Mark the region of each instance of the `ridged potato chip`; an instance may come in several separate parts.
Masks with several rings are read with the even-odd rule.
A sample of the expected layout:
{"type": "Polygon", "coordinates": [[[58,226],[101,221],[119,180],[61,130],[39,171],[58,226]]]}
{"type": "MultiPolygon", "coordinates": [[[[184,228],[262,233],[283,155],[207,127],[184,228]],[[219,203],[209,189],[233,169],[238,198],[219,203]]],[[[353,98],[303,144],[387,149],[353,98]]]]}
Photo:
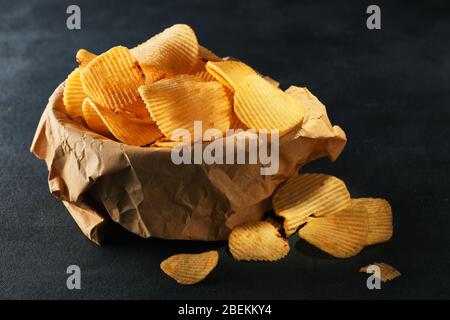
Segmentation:
{"type": "Polygon", "coordinates": [[[368,219],[369,226],[368,224],[369,231],[367,239],[366,245],[370,245],[387,241],[392,237],[393,231],[392,210],[390,205],[387,201],[383,199],[369,198],[361,198],[357,199],[352,199],[352,205],[361,205],[366,207],[368,213],[369,221],[368,219]]]}
{"type": "Polygon", "coordinates": [[[136,59],[132,56],[127,48],[121,46],[117,46],[98,56],[90,62],[86,67],[82,69],[81,78],[84,90],[89,97],[102,106],[107,106],[113,108],[121,108],[125,106],[133,104],[139,98],[138,87],[144,84],[145,77],[136,59]]]}
{"type": "Polygon", "coordinates": [[[91,130],[104,136],[110,138],[115,138],[111,133],[108,128],[105,124],[92,105],[93,101],[89,98],[85,98],[82,105],[83,116],[85,121],[87,125],[91,130]]]}
{"type": "Polygon", "coordinates": [[[275,213],[284,218],[284,229],[287,236],[292,235],[301,224],[305,223],[308,217],[312,215],[318,216],[322,216],[334,213],[351,206],[351,200],[350,195],[343,181],[335,177],[323,174],[299,174],[289,179],[285,182],[276,190],[272,200],[275,213]]]}
{"type": "Polygon", "coordinates": [[[150,67],[158,69],[165,73],[176,74],[186,74],[191,72],[194,68],[199,58],[199,45],[195,33],[188,25],[182,24],[176,24],[151,38],[145,42],[131,49],[131,52],[136,58],[143,69],[150,67]]]}
{"type": "Polygon", "coordinates": [[[206,70],[204,71],[200,71],[192,74],[192,75],[197,77],[203,81],[216,81],[214,77],[208,72],[206,70]]]}
{"type": "Polygon", "coordinates": [[[219,256],[217,251],[210,251],[199,254],[180,254],[174,255],[161,262],[160,267],[164,273],[179,283],[185,285],[191,285],[199,282],[205,278],[217,265],[219,256]]]}
{"type": "Polygon", "coordinates": [[[84,49],[79,49],[76,55],[76,60],[79,65],[80,68],[84,68],[88,63],[98,56],[84,49]]]}
{"type": "Polygon", "coordinates": [[[199,54],[200,58],[204,61],[221,61],[222,59],[210,50],[207,48],[201,45],[199,45],[199,54]]]}
{"type": "Polygon", "coordinates": [[[224,85],[233,92],[235,92],[243,79],[249,75],[256,75],[257,73],[249,66],[242,62],[238,61],[230,60],[225,61],[210,61],[206,63],[206,70],[218,81],[224,85]]]}
{"type": "Polygon", "coordinates": [[[262,78],[272,85],[277,88],[279,88],[279,84],[280,85],[278,81],[275,80],[268,76],[262,76],[262,78]]]}
{"type": "Polygon", "coordinates": [[[249,75],[242,80],[234,95],[234,111],[238,117],[247,127],[260,130],[263,129],[269,130],[274,129],[279,129],[280,136],[290,130],[295,126],[302,122],[305,112],[303,106],[296,100],[284,92],[269,83],[258,75],[249,75]]]}
{"type": "Polygon", "coordinates": [[[125,111],[129,112],[133,114],[139,118],[150,122],[154,122],[146,106],[144,101],[139,97],[133,104],[124,106],[121,109],[125,111]]]}
{"type": "Polygon", "coordinates": [[[393,267],[385,263],[379,263],[377,262],[372,264],[365,267],[360,268],[359,272],[367,273],[368,268],[372,265],[377,265],[380,269],[380,275],[381,279],[379,279],[383,282],[387,282],[392,280],[402,275],[401,274],[401,273],[393,267]]]}
{"type": "Polygon", "coordinates": [[[66,80],[63,95],[63,101],[65,108],[66,113],[68,114],[71,119],[78,122],[82,122],[83,117],[82,106],[83,101],[86,97],[86,94],[83,89],[80,77],[81,73],[80,68],[75,68],[69,75],[66,80]]]}
{"type": "Polygon", "coordinates": [[[140,119],[131,113],[120,109],[116,109],[114,110],[107,107],[104,107],[90,100],[91,105],[97,112],[112,134],[120,141],[129,145],[142,146],[147,145],[162,137],[162,134],[155,124],[154,122],[140,119]]]}
{"type": "Polygon", "coordinates": [[[166,137],[172,138],[173,133],[178,129],[182,128],[188,130],[193,138],[194,128],[194,121],[198,120],[202,121],[202,130],[205,131],[210,128],[214,128],[219,130],[224,134],[229,127],[232,115],[232,107],[224,88],[219,82],[206,82],[196,77],[187,75],[174,76],[176,77],[161,80],[153,84],[139,87],[139,91],[149,110],[152,117],[156,122],[159,128],[166,137]]]}
{"type": "Polygon", "coordinates": [[[258,261],[275,261],[284,258],[290,250],[288,241],[282,237],[276,227],[267,221],[260,221],[258,222],[254,222],[242,224],[233,229],[229,237],[228,242],[229,248],[232,255],[235,260],[258,261]]]}
{"type": "Polygon", "coordinates": [[[150,84],[152,83],[160,80],[167,76],[168,75],[164,72],[154,67],[148,66],[141,66],[143,72],[145,76],[145,84],[150,84]]]}
{"type": "Polygon", "coordinates": [[[305,240],[320,249],[337,258],[346,258],[351,257],[359,253],[364,247],[366,242],[368,231],[368,218],[367,209],[363,206],[355,206],[341,210],[338,212],[321,217],[309,218],[306,225],[300,229],[298,233],[299,237],[305,240]]]}

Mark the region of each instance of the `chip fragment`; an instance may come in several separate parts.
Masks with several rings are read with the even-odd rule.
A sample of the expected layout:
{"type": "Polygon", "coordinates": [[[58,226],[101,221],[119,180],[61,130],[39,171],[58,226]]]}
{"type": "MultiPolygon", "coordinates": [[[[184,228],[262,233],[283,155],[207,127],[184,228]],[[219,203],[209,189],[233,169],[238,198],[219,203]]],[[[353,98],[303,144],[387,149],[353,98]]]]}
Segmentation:
{"type": "Polygon", "coordinates": [[[228,240],[229,249],[234,259],[239,261],[243,260],[250,261],[275,261],[284,258],[288,253],[290,249],[289,244],[286,239],[282,238],[276,227],[267,221],[260,221],[258,222],[254,222],[242,224],[233,229],[228,240]]]}
{"type": "Polygon", "coordinates": [[[359,253],[364,247],[366,242],[368,231],[368,218],[367,209],[363,206],[354,206],[342,210],[338,212],[321,217],[309,217],[305,226],[300,229],[298,233],[299,237],[303,239],[322,250],[337,258],[349,258],[359,253]]]}
{"type": "Polygon", "coordinates": [[[365,267],[360,268],[359,272],[367,273],[370,266],[374,265],[380,268],[380,275],[381,279],[379,279],[383,282],[387,282],[392,280],[402,275],[401,274],[401,273],[393,267],[385,263],[381,263],[377,262],[372,264],[365,267]]]}
{"type": "Polygon", "coordinates": [[[86,96],[86,94],[83,89],[80,77],[81,73],[80,68],[75,68],[69,75],[66,79],[63,94],[63,101],[65,108],[66,113],[68,114],[71,119],[78,122],[82,122],[83,117],[82,106],[83,101],[86,96]]]}
{"type": "Polygon", "coordinates": [[[111,109],[107,107],[104,107],[99,104],[90,101],[93,108],[94,108],[110,131],[118,140],[129,145],[142,146],[147,145],[155,141],[162,136],[162,134],[153,121],[142,120],[131,113],[120,109],[111,109]]]}
{"type": "Polygon", "coordinates": [[[335,177],[323,174],[299,174],[289,179],[285,182],[276,190],[272,200],[275,213],[279,216],[284,218],[284,229],[287,236],[292,235],[300,225],[306,222],[307,218],[311,215],[322,216],[334,213],[351,206],[351,202],[350,195],[343,181],[335,177]]]}
{"type": "Polygon", "coordinates": [[[182,24],[177,24],[166,29],[160,33],[154,36],[145,42],[131,49],[131,52],[136,58],[143,69],[150,68],[155,68],[165,73],[176,74],[186,74],[191,72],[194,68],[199,58],[199,45],[195,33],[188,25],[182,24]]]}
{"type": "Polygon", "coordinates": [[[229,127],[232,115],[232,108],[224,87],[219,82],[206,82],[194,76],[185,75],[181,75],[170,78],[161,80],[150,85],[140,86],[139,91],[149,110],[152,117],[156,122],[159,128],[165,136],[174,140],[173,133],[178,129],[184,129],[188,130],[192,138],[194,133],[194,121],[202,121],[202,130],[205,131],[211,128],[217,129],[224,134],[229,127]]]}
{"type": "Polygon", "coordinates": [[[160,267],[164,273],[179,283],[185,285],[191,285],[199,282],[205,278],[217,265],[219,256],[217,251],[210,251],[199,254],[177,254],[170,257],[161,262],[160,267]]]}
{"type": "Polygon", "coordinates": [[[357,199],[352,199],[352,206],[361,205],[366,207],[368,212],[368,231],[369,229],[366,245],[370,245],[387,241],[392,237],[393,231],[392,210],[390,205],[387,201],[383,199],[371,198],[361,198],[357,199]]]}
{"type": "Polygon", "coordinates": [[[77,53],[76,54],[76,60],[79,65],[80,68],[84,68],[88,63],[94,59],[97,55],[94,54],[84,49],[79,49],[77,53]]]}
{"type": "Polygon", "coordinates": [[[92,105],[93,103],[90,98],[85,98],[82,105],[83,116],[85,121],[87,125],[91,130],[104,136],[110,138],[115,138],[111,133],[108,128],[105,124],[102,119],[92,105]]]}
{"type": "Polygon", "coordinates": [[[263,129],[269,130],[274,129],[278,129],[281,135],[282,135],[303,121],[304,113],[304,108],[299,102],[281,90],[272,85],[258,75],[249,75],[242,80],[234,96],[234,110],[237,116],[247,127],[260,130],[263,129]]]}
{"type": "Polygon", "coordinates": [[[128,49],[122,46],[117,46],[98,56],[88,63],[86,67],[82,69],[81,78],[84,90],[91,99],[102,106],[108,106],[112,108],[121,108],[125,106],[133,104],[140,97],[137,90],[139,86],[144,84],[145,80],[144,74],[135,58],[131,55],[128,49]]]}
{"type": "Polygon", "coordinates": [[[257,73],[251,67],[240,61],[229,60],[227,61],[210,61],[206,63],[206,70],[218,81],[224,85],[233,92],[235,92],[243,79],[249,75],[256,75],[257,73]]]}

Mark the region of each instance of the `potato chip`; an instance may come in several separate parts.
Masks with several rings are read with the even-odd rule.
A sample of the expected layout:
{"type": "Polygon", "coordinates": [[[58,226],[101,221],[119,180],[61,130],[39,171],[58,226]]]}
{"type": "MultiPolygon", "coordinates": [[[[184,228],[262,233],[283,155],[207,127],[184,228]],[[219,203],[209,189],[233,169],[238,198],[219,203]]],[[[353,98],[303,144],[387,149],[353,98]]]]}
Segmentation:
{"type": "Polygon", "coordinates": [[[285,182],[276,190],[272,200],[275,213],[284,218],[284,228],[286,235],[291,236],[300,225],[306,222],[307,218],[311,215],[321,216],[335,213],[343,209],[351,206],[351,202],[350,195],[343,181],[335,177],[322,174],[299,174],[289,179],[285,182]]]}
{"type": "Polygon", "coordinates": [[[152,143],[162,136],[162,134],[155,124],[154,122],[140,119],[131,113],[120,109],[116,109],[114,110],[107,107],[104,107],[90,100],[91,105],[97,112],[112,134],[120,141],[129,145],[142,146],[152,143]]]}
{"type": "Polygon", "coordinates": [[[188,130],[193,138],[194,128],[194,121],[202,121],[202,128],[203,132],[210,128],[215,128],[219,130],[224,134],[229,127],[232,115],[232,108],[224,87],[219,82],[205,82],[194,76],[182,75],[176,77],[161,80],[153,84],[139,87],[139,91],[149,110],[152,117],[156,122],[159,128],[165,136],[173,140],[172,136],[175,131],[182,128],[188,130]]]}
{"type": "Polygon", "coordinates": [[[79,65],[80,68],[84,68],[88,63],[98,56],[84,49],[79,49],[76,55],[76,60],[79,65]]]}
{"type": "Polygon", "coordinates": [[[83,87],[87,95],[97,103],[103,106],[107,106],[113,108],[120,108],[132,104],[139,99],[138,87],[144,84],[145,77],[136,59],[132,56],[127,48],[121,46],[117,46],[98,56],[82,69],[81,76],[83,87]]]}
{"type": "Polygon", "coordinates": [[[189,285],[197,283],[206,278],[206,277],[217,265],[219,256],[217,251],[209,251],[199,254],[177,254],[172,256],[161,262],[160,267],[164,273],[179,283],[185,285],[189,285]]]}
{"type": "Polygon", "coordinates": [[[93,101],[89,98],[85,98],[82,105],[83,116],[85,121],[87,125],[91,130],[104,136],[112,139],[115,137],[111,133],[108,128],[105,124],[92,105],[93,101]]]}
{"type": "Polygon", "coordinates": [[[255,71],[249,66],[242,62],[238,61],[229,60],[227,61],[210,61],[206,63],[206,70],[218,81],[224,85],[233,92],[235,92],[243,79],[249,75],[256,75],[256,71],[255,71]]]}
{"type": "Polygon", "coordinates": [[[207,48],[201,45],[199,45],[199,54],[200,58],[204,61],[221,61],[222,59],[210,50],[207,48]]]}
{"type": "Polygon", "coordinates": [[[124,106],[121,109],[129,112],[141,119],[144,120],[151,122],[154,122],[143,100],[139,97],[134,103],[130,105],[124,106]]]}
{"type": "Polygon", "coordinates": [[[307,224],[299,230],[298,235],[303,239],[322,250],[337,258],[346,258],[351,257],[359,253],[364,247],[366,242],[368,231],[368,218],[367,209],[363,206],[354,206],[326,216],[313,218],[308,218],[307,224]]]}
{"type": "Polygon", "coordinates": [[[148,66],[141,66],[143,72],[145,76],[145,84],[150,84],[152,83],[160,80],[167,76],[167,74],[158,69],[154,67],[148,66]]]}
{"type": "Polygon", "coordinates": [[[390,205],[387,201],[383,199],[367,198],[361,198],[357,199],[352,199],[352,205],[361,205],[367,207],[368,215],[369,231],[367,240],[366,245],[370,245],[387,241],[392,237],[393,231],[392,210],[390,205]]]}
{"type": "Polygon", "coordinates": [[[197,77],[203,81],[216,81],[214,77],[208,72],[206,70],[204,71],[200,71],[192,74],[192,75],[197,77]]]}
{"type": "Polygon", "coordinates": [[[69,75],[66,80],[63,95],[63,101],[67,115],[73,120],[78,122],[82,122],[83,117],[82,106],[83,101],[86,96],[85,92],[84,92],[80,78],[80,68],[75,68],[69,75]]]}
{"type": "Polygon", "coordinates": [[[188,25],[182,24],[176,24],[151,38],[145,42],[132,49],[131,52],[144,70],[149,67],[155,68],[165,73],[176,74],[183,74],[190,73],[194,68],[199,58],[199,45],[195,33],[188,25]]]}
{"type": "Polygon", "coordinates": [[[275,80],[268,76],[262,76],[262,78],[272,85],[277,88],[279,88],[279,84],[280,85],[278,81],[275,80]]]}
{"type": "Polygon", "coordinates": [[[290,249],[288,241],[286,239],[282,238],[277,228],[267,221],[246,223],[238,226],[232,230],[228,240],[229,249],[234,259],[239,261],[243,260],[250,261],[275,261],[281,259],[287,255],[290,249]]]}
{"type": "Polygon", "coordinates": [[[281,135],[282,135],[303,121],[304,109],[299,102],[284,92],[269,83],[257,75],[250,75],[243,79],[235,93],[234,100],[234,110],[237,116],[247,127],[260,130],[261,129],[271,130],[272,129],[278,129],[281,135]]]}
{"type": "Polygon", "coordinates": [[[387,282],[392,280],[402,275],[401,274],[401,273],[393,267],[385,263],[378,263],[378,262],[372,264],[365,267],[360,268],[359,272],[367,273],[369,267],[372,265],[378,266],[380,269],[380,275],[381,279],[379,279],[383,282],[387,282]]]}

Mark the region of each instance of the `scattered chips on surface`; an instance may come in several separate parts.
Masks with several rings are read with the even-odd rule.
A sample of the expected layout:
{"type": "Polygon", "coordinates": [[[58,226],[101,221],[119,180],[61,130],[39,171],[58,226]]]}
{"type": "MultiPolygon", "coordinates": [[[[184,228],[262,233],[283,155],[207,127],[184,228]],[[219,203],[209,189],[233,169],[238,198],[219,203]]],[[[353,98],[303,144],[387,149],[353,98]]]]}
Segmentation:
{"type": "Polygon", "coordinates": [[[304,114],[303,106],[296,100],[287,94],[272,85],[258,75],[249,75],[243,79],[235,93],[234,100],[234,111],[239,119],[249,128],[270,130],[275,129],[279,130],[280,135],[284,134],[295,126],[302,122],[304,114]]]}
{"type": "Polygon", "coordinates": [[[188,130],[193,138],[194,130],[194,121],[202,120],[202,130],[205,131],[210,128],[215,128],[224,134],[230,126],[232,114],[232,107],[227,95],[224,87],[218,82],[206,82],[196,77],[192,76],[183,75],[159,81],[153,84],[140,87],[139,91],[149,110],[152,117],[156,122],[159,128],[166,137],[173,139],[174,132],[178,129],[184,129],[188,130]]]}
{"type": "Polygon", "coordinates": [[[199,58],[199,45],[195,33],[188,25],[182,24],[176,24],[151,38],[145,42],[132,49],[131,52],[138,61],[144,70],[149,67],[158,69],[165,73],[176,74],[186,74],[191,72],[196,65],[199,58]]]}
{"type": "Polygon", "coordinates": [[[112,108],[120,108],[134,103],[139,97],[137,90],[139,86],[143,85],[145,81],[145,77],[136,59],[132,56],[127,48],[121,46],[117,46],[98,56],[88,63],[86,67],[82,69],[81,78],[84,90],[88,96],[98,104],[112,108]]]}
{"type": "Polygon", "coordinates": [[[352,206],[358,206],[358,205],[366,207],[368,214],[368,235],[366,245],[370,245],[387,241],[392,237],[393,231],[392,210],[390,205],[387,201],[383,199],[369,198],[361,198],[357,199],[352,199],[352,206]]]}
{"type": "Polygon", "coordinates": [[[217,265],[219,256],[217,251],[210,251],[199,254],[180,254],[174,255],[161,262],[160,267],[162,271],[179,283],[185,285],[191,285],[199,282],[205,278],[217,265]]]}
{"type": "Polygon", "coordinates": [[[276,227],[267,221],[260,221],[258,222],[246,223],[234,228],[229,237],[228,242],[229,248],[232,255],[235,260],[258,261],[275,261],[281,259],[287,255],[290,249],[287,240],[282,237],[276,227]]]}
{"type": "Polygon", "coordinates": [[[206,69],[214,78],[225,86],[233,92],[235,92],[243,79],[249,75],[256,75],[256,71],[244,63],[239,61],[230,60],[226,61],[216,61],[218,62],[210,61],[206,63],[206,69]]]}
{"type": "Polygon", "coordinates": [[[84,49],[79,49],[77,53],[76,54],[76,60],[79,65],[80,68],[84,68],[88,63],[94,59],[97,55],[94,54],[84,49]]]}
{"type": "Polygon", "coordinates": [[[368,231],[368,218],[367,209],[363,206],[354,206],[342,210],[338,212],[321,217],[309,218],[305,226],[300,229],[298,233],[299,237],[303,239],[322,250],[337,258],[349,258],[359,253],[364,247],[366,242],[368,231]]]}
{"type": "Polygon", "coordinates": [[[81,122],[83,118],[82,105],[83,101],[86,97],[86,93],[84,92],[80,77],[81,73],[80,69],[76,68],[71,72],[66,80],[63,95],[63,101],[65,108],[66,113],[67,113],[73,121],[81,122]]]}
{"type": "Polygon", "coordinates": [[[272,200],[275,213],[279,216],[284,218],[284,230],[288,236],[292,235],[301,224],[305,223],[308,217],[312,215],[321,216],[334,213],[351,206],[351,202],[350,195],[343,181],[335,177],[323,174],[299,174],[289,179],[285,182],[276,190],[272,200]]]}
{"type": "Polygon", "coordinates": [[[82,105],[83,116],[85,121],[87,125],[91,130],[109,138],[113,138],[112,134],[99,115],[92,105],[93,103],[90,98],[85,98],[82,105]]]}
{"type": "Polygon", "coordinates": [[[140,119],[131,113],[120,109],[111,110],[111,109],[92,102],[91,104],[108,128],[111,133],[120,141],[127,144],[137,146],[142,146],[147,145],[155,141],[163,135],[153,122],[140,119]]]}
{"type": "Polygon", "coordinates": [[[370,266],[374,265],[380,268],[380,275],[381,279],[379,279],[383,282],[387,282],[392,280],[402,275],[401,274],[401,273],[393,267],[385,263],[373,263],[373,264],[360,268],[359,272],[367,273],[370,266]]]}

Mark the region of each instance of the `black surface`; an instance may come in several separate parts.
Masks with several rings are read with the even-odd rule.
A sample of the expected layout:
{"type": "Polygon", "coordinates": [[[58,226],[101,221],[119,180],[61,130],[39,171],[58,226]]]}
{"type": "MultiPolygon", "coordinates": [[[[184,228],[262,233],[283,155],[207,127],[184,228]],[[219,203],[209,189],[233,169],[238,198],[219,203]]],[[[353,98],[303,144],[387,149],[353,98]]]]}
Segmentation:
{"type": "Polygon", "coordinates": [[[367,3],[363,1],[342,2],[292,1],[226,1],[222,3],[211,1],[75,1],[82,9],[82,31],[70,31],[65,28],[66,8],[72,1],[2,1],[0,8],[0,298],[250,298],[313,299],[360,298],[364,299],[421,298],[450,298],[449,207],[450,61],[450,9],[439,2],[425,1],[420,5],[409,2],[376,2],[382,7],[382,31],[368,31],[365,25],[367,3]],[[133,46],[166,27],[179,22],[190,24],[197,33],[200,42],[219,54],[238,57],[263,73],[280,80],[284,89],[290,84],[307,86],[327,105],[330,118],[345,129],[349,139],[346,149],[335,164],[321,160],[306,166],[305,171],[331,173],[344,179],[354,197],[369,196],[388,198],[394,208],[395,232],[391,242],[366,248],[360,255],[347,260],[333,259],[301,243],[296,236],[290,237],[291,252],[287,258],[275,263],[238,263],[233,261],[221,243],[209,243],[145,240],[125,234],[99,248],[84,237],[61,203],[48,193],[46,166],[28,151],[38,121],[48,97],[74,66],[74,54],[79,47],[99,53],[117,44],[133,46]],[[221,245],[219,266],[207,280],[195,286],[180,286],[162,274],[159,268],[160,261],[172,254],[185,251],[198,251],[221,245]],[[358,273],[359,267],[375,261],[384,261],[398,268],[404,275],[377,291],[369,291],[365,284],[366,275],[358,273]],[[82,290],[69,291],[66,287],[66,266],[78,264],[82,271],[82,290]]]}

